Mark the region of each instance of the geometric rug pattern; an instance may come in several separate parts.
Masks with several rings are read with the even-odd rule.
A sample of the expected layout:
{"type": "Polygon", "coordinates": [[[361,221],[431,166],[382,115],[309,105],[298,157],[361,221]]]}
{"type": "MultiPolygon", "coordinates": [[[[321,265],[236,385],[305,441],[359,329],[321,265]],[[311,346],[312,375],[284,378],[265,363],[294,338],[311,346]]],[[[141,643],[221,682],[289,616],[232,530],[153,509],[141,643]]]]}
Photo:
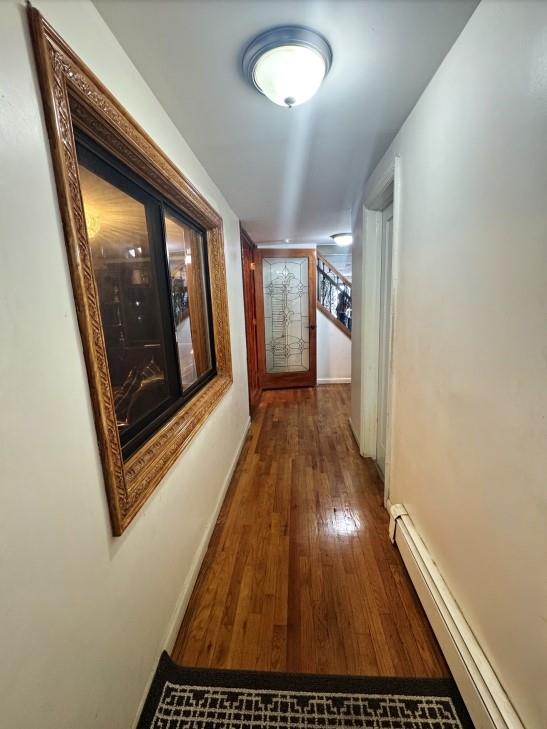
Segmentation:
{"type": "Polygon", "coordinates": [[[472,729],[471,722],[452,679],[413,679],[337,676],[324,676],[185,668],[177,666],[164,652],[137,729],[327,729],[332,728],[343,729],[472,729]]]}

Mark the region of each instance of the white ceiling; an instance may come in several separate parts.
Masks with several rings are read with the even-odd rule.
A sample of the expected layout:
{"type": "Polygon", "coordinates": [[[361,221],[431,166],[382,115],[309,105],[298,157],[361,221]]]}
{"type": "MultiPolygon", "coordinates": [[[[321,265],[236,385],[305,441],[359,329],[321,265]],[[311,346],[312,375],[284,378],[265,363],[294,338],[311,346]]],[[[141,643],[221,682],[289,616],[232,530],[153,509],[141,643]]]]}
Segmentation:
{"type": "Polygon", "coordinates": [[[363,183],[391,141],[477,5],[477,0],[95,0],[96,6],[208,172],[256,242],[293,241],[327,242],[329,234],[349,229],[349,211],[363,183]],[[245,83],[240,68],[242,51],[257,33],[279,24],[304,24],[324,34],[333,49],[333,67],[317,95],[308,103],[291,110],[275,106],[245,83]]]}
{"type": "Polygon", "coordinates": [[[341,274],[345,277],[350,280],[352,279],[352,257],[351,246],[345,247],[339,247],[335,245],[320,245],[317,249],[320,254],[341,274]]]}

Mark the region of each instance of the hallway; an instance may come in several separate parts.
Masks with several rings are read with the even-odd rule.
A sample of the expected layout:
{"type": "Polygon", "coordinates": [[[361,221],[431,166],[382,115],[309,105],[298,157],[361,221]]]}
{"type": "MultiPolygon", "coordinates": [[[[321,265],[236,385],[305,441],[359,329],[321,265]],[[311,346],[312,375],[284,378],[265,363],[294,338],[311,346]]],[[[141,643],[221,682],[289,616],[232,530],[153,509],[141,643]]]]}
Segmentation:
{"type": "Polygon", "coordinates": [[[388,540],[388,516],[382,504],[383,489],[372,462],[361,459],[348,424],[349,394],[348,385],[332,385],[309,389],[267,391],[263,395],[214,532],[172,654],[175,661],[186,666],[341,674],[438,677],[450,674],[398,553],[388,540]]]}
{"type": "Polygon", "coordinates": [[[547,729],[547,527],[547,0],[1,0],[0,5],[0,215],[2,226],[1,384],[0,614],[2,726],[23,729],[320,729],[547,729]]]}

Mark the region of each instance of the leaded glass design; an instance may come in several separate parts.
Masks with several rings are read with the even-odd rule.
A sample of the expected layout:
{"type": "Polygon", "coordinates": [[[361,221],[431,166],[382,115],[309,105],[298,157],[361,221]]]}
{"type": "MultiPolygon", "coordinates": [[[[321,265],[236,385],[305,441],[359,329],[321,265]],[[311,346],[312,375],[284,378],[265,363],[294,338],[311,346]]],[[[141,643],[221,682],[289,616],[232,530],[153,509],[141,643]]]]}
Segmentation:
{"type": "Polygon", "coordinates": [[[288,258],[273,257],[262,259],[266,366],[266,373],[303,372],[309,370],[309,311],[308,288],[308,257],[294,257],[288,258]]]}

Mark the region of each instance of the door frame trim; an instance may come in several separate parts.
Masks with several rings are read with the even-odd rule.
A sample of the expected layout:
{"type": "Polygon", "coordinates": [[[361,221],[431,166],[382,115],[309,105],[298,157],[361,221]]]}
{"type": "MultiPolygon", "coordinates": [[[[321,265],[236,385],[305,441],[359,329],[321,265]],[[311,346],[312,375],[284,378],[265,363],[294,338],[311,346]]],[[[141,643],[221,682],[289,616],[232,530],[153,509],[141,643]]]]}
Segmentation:
{"type": "Polygon", "coordinates": [[[383,210],[393,203],[392,277],[391,282],[391,336],[390,357],[387,388],[386,439],[386,456],[384,480],[384,505],[388,502],[390,491],[392,455],[393,451],[393,424],[395,408],[395,399],[397,316],[397,305],[399,278],[400,234],[401,166],[400,156],[396,156],[384,174],[368,192],[365,198],[363,208],[363,274],[362,361],[361,414],[360,432],[362,436],[361,448],[362,456],[376,458],[378,403],[380,328],[381,256],[383,225],[383,210]]]}
{"type": "Polygon", "coordinates": [[[260,400],[262,392],[260,381],[258,361],[258,350],[256,313],[256,277],[254,273],[256,266],[256,256],[257,246],[240,223],[240,246],[242,270],[242,278],[245,328],[246,352],[249,410],[252,417],[260,400]],[[244,248],[247,244],[252,256],[250,275],[251,282],[249,286],[245,270],[246,256],[244,248]],[[256,380],[257,386],[256,392],[252,390],[253,375],[256,380]],[[255,363],[252,360],[252,346],[254,342],[255,363]]]}
{"type": "Polygon", "coordinates": [[[386,366],[385,399],[386,412],[384,413],[386,422],[386,441],[385,446],[387,455],[387,410],[389,394],[389,386],[391,362],[391,341],[392,323],[391,310],[389,309],[388,316],[384,320],[383,303],[384,280],[389,287],[385,294],[386,307],[391,307],[392,291],[393,236],[393,198],[381,212],[382,218],[381,237],[380,260],[379,321],[378,383],[377,396],[377,409],[378,413],[376,422],[377,426],[376,439],[376,466],[381,478],[385,483],[385,461],[383,470],[380,463],[379,440],[380,432],[380,418],[382,414],[382,394],[380,388],[382,380],[382,365],[386,366]],[[388,355],[387,360],[384,364],[382,348],[385,344],[384,337],[384,327],[387,323],[388,355]],[[391,230],[391,235],[388,240],[387,231],[387,214],[390,210],[391,230]],[[387,280],[385,268],[389,259],[389,276],[387,280]]]}
{"type": "Polygon", "coordinates": [[[317,344],[316,311],[317,284],[316,280],[317,272],[317,263],[316,250],[312,248],[268,248],[258,247],[256,251],[255,283],[257,314],[257,334],[259,380],[261,389],[280,389],[294,387],[314,387],[317,383],[317,355],[316,350],[317,344]],[[276,381],[277,374],[266,374],[265,369],[265,350],[264,343],[260,341],[261,333],[264,323],[264,313],[262,261],[266,257],[308,257],[308,278],[309,326],[315,330],[315,336],[310,338],[309,369],[313,371],[313,382],[303,381],[305,372],[286,373],[284,381],[280,382],[276,381]]]}

